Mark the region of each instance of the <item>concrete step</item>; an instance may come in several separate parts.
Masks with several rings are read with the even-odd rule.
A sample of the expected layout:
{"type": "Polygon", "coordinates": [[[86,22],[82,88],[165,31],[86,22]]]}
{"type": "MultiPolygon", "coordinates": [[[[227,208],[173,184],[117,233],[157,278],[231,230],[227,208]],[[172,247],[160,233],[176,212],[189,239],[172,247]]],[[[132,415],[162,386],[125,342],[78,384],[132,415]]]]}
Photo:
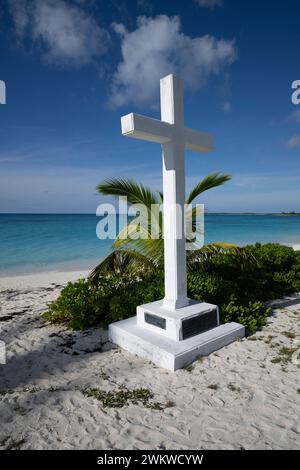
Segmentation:
{"type": "Polygon", "coordinates": [[[182,341],[177,341],[164,337],[146,329],[137,326],[137,316],[113,323],[109,327],[109,338],[111,342],[138,356],[149,360],[158,365],[171,371],[174,371],[184,367],[200,357],[205,356],[231,343],[237,339],[245,336],[245,329],[242,325],[233,322],[220,325],[210,330],[182,341]]]}

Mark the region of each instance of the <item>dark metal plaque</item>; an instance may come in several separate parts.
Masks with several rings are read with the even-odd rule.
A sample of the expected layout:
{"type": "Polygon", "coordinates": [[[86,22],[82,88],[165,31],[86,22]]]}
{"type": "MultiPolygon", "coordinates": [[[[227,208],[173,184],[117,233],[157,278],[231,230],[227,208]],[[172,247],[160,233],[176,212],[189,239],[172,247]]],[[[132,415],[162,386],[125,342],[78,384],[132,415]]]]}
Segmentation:
{"type": "Polygon", "coordinates": [[[144,318],[146,323],[150,324],[162,329],[166,329],[166,319],[162,317],[157,316],[149,313],[144,313],[144,318]]]}
{"type": "Polygon", "coordinates": [[[218,326],[217,310],[214,309],[204,314],[202,314],[182,321],[182,334],[183,340],[209,330],[217,326],[218,326]]]}

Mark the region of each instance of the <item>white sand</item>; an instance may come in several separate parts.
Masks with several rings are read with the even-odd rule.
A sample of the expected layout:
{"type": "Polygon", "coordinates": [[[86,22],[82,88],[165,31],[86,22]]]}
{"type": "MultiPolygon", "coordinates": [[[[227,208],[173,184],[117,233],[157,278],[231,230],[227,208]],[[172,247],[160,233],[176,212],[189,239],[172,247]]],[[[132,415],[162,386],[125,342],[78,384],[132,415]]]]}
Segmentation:
{"type": "Polygon", "coordinates": [[[52,272],[44,272],[31,274],[27,274],[14,276],[0,277],[0,290],[7,289],[19,289],[41,287],[57,286],[61,286],[65,284],[69,281],[74,281],[79,278],[83,278],[88,275],[89,271],[74,271],[66,272],[54,271],[52,272]]]}
{"type": "Polygon", "coordinates": [[[251,338],[233,344],[195,363],[192,371],[182,370],[172,373],[156,367],[152,364],[111,346],[107,341],[107,333],[99,328],[77,333],[60,326],[45,326],[40,317],[48,302],[57,297],[60,289],[58,285],[87,273],[48,273],[0,280],[0,339],[6,342],[8,359],[7,365],[0,365],[0,448],[43,449],[273,449],[300,449],[300,393],[299,367],[290,360],[285,363],[273,363],[283,345],[290,348],[294,345],[293,333],[300,341],[300,297],[288,306],[282,305],[269,320],[268,326],[251,338]],[[123,385],[130,389],[142,387],[151,389],[157,402],[173,401],[175,406],[161,410],[152,410],[136,403],[119,409],[105,408],[96,399],[84,396],[80,390],[86,387],[97,387],[104,390],[114,390],[123,385]]]}

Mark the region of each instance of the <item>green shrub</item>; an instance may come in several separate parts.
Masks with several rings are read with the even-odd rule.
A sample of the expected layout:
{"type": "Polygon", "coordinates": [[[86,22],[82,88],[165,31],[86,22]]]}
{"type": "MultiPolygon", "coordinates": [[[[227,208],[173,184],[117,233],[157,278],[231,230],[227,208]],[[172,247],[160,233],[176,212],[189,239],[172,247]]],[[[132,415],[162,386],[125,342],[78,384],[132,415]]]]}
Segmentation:
{"type": "Polygon", "coordinates": [[[188,297],[196,299],[194,300],[204,301],[221,305],[226,302],[228,302],[233,294],[237,291],[238,287],[237,283],[233,281],[227,280],[216,274],[206,274],[202,272],[196,273],[194,272],[189,274],[188,275],[187,283],[188,287],[188,297]]]}
{"type": "MultiPolygon", "coordinates": [[[[248,255],[242,262],[240,256],[219,254],[210,260],[208,265],[202,268],[194,269],[188,273],[187,284],[189,297],[201,301],[206,301],[221,306],[221,317],[223,322],[236,321],[244,324],[248,332],[252,332],[265,324],[268,311],[264,306],[262,302],[289,294],[300,290],[300,256],[290,248],[276,244],[257,244],[245,247],[248,255]]],[[[47,312],[43,315],[46,320],[54,322],[67,322],[71,328],[81,329],[101,324],[103,325],[135,315],[136,307],[142,304],[154,301],[164,297],[164,290],[163,273],[159,271],[157,273],[140,278],[126,274],[100,277],[96,285],[89,280],[81,280],[68,284],[61,292],[58,298],[50,304],[47,312]]]]}
{"type": "MultiPolygon", "coordinates": [[[[53,322],[69,322],[72,327],[76,329],[81,329],[81,326],[89,326],[94,324],[96,320],[96,312],[98,307],[96,304],[96,296],[101,297],[100,292],[87,280],[81,279],[73,283],[69,282],[57,299],[50,304],[49,311],[43,314],[44,320],[50,320],[53,322]]],[[[103,302],[99,303],[105,308],[103,302]]]]}
{"type": "MultiPolygon", "coordinates": [[[[105,324],[111,322],[110,309],[118,295],[118,294],[134,288],[139,281],[127,275],[126,278],[121,276],[101,277],[97,286],[88,279],[80,279],[75,282],[69,282],[65,288],[63,288],[58,298],[54,301],[50,303],[48,311],[43,314],[43,319],[54,322],[68,322],[71,328],[78,330],[93,326],[100,323],[105,324]]],[[[126,316],[121,316],[116,314],[116,319],[126,318],[126,316]]]]}
{"type": "Polygon", "coordinates": [[[269,314],[271,309],[266,307],[263,303],[259,301],[255,302],[250,301],[247,305],[238,305],[236,297],[232,297],[231,301],[227,305],[223,305],[220,312],[220,318],[222,323],[226,323],[232,321],[239,323],[245,326],[247,332],[252,333],[259,329],[266,324],[267,318],[269,314]]]}
{"type": "Polygon", "coordinates": [[[249,252],[253,254],[260,268],[267,270],[269,272],[290,270],[293,265],[295,264],[297,256],[293,248],[278,244],[274,243],[263,244],[257,243],[254,245],[248,245],[246,248],[249,252]]]}

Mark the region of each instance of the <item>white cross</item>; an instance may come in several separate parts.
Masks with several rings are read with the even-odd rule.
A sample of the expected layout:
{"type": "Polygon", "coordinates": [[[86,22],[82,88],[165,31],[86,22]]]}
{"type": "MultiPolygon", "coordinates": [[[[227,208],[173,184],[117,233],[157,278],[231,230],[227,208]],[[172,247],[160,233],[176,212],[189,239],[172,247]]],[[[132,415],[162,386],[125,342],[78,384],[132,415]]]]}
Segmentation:
{"type": "Polygon", "coordinates": [[[165,289],[164,308],[172,311],[188,305],[186,274],[186,250],[184,232],[184,220],[185,188],[185,169],[184,152],[185,148],[199,152],[206,152],[213,149],[213,137],[209,134],[184,128],[183,88],[181,80],[173,75],[168,75],[160,80],[161,121],[132,113],[121,118],[122,135],[162,144],[163,166],[163,192],[164,202],[163,206],[164,224],[164,253],[165,289]],[[173,207],[181,207],[181,214],[176,210],[169,210],[173,207]]]}

